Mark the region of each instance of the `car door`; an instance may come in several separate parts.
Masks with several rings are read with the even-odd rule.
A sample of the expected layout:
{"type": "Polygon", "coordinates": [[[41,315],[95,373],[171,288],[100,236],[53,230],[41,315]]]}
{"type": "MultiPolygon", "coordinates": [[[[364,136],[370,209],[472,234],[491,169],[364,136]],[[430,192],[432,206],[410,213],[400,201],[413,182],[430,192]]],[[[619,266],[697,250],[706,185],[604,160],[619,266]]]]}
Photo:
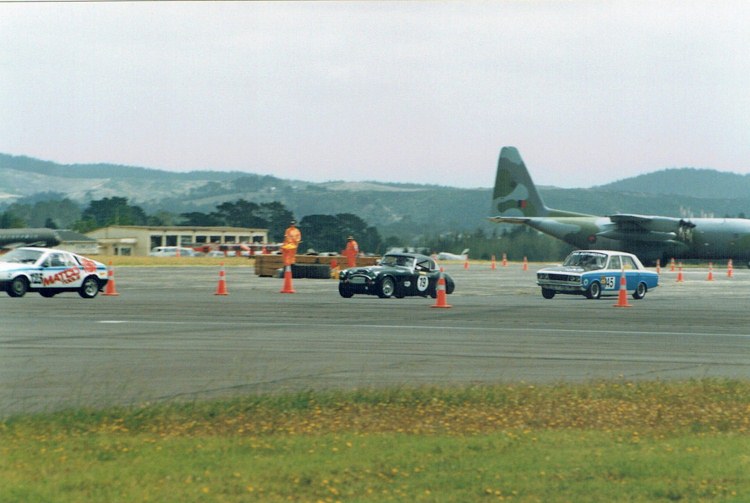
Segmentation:
{"type": "Polygon", "coordinates": [[[79,265],[69,253],[62,252],[51,252],[45,259],[42,264],[42,286],[45,288],[55,289],[68,288],[76,288],[80,287],[83,277],[79,265]]]}
{"type": "Polygon", "coordinates": [[[606,269],[603,273],[602,284],[601,283],[602,291],[603,292],[611,293],[619,288],[619,283],[621,272],[622,263],[619,255],[612,255],[610,258],[606,269]]]}
{"type": "Polygon", "coordinates": [[[640,273],[635,263],[632,259],[632,257],[623,255],[622,257],[622,264],[626,277],[627,291],[634,291],[636,288],[640,280],[640,273]]]}

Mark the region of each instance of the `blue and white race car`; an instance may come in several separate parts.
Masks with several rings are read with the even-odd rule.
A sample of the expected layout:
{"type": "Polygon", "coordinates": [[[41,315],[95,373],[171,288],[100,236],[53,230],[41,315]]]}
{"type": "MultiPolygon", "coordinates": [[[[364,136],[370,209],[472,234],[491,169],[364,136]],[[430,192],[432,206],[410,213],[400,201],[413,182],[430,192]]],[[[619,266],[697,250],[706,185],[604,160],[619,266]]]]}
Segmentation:
{"type": "Polygon", "coordinates": [[[537,283],[541,288],[543,298],[552,299],[557,293],[583,295],[590,299],[597,299],[604,295],[617,295],[620,289],[621,275],[625,274],[627,291],[632,293],[633,299],[642,299],[648,291],[658,286],[658,273],[646,269],[635,255],[623,252],[602,250],[579,250],[571,253],[565,260],[562,266],[544,268],[537,272],[537,283]]]}
{"type": "Polygon", "coordinates": [[[4,290],[12,297],[22,297],[28,292],[38,292],[45,297],[51,297],[62,292],[78,292],[82,298],[93,298],[105,287],[108,281],[107,267],[99,262],[68,251],[47,248],[29,247],[21,247],[0,256],[0,290],[4,290]]]}

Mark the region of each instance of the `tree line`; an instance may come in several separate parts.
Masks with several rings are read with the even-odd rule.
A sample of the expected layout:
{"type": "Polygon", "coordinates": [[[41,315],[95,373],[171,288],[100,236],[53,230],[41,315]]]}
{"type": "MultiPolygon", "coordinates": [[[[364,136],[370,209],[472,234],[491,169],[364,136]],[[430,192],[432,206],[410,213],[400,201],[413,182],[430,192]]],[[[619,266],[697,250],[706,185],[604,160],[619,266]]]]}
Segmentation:
{"type": "MultiPolygon", "coordinates": [[[[126,197],[110,197],[92,201],[83,209],[70,199],[32,201],[13,204],[0,214],[0,228],[40,227],[67,228],[83,233],[111,225],[164,226],[226,226],[268,229],[270,242],[283,242],[284,231],[296,216],[280,202],[257,203],[243,199],[219,204],[210,212],[185,212],[177,215],[163,211],[149,215],[139,206],[130,204],[126,197]]],[[[560,241],[523,226],[500,226],[489,236],[480,226],[473,232],[429,232],[417,238],[411,235],[393,235],[384,238],[377,229],[355,214],[341,213],[333,215],[319,214],[306,215],[297,222],[303,238],[299,251],[339,252],[344,248],[348,235],[354,236],[363,252],[381,254],[393,247],[412,246],[424,248],[431,252],[449,251],[456,254],[469,247],[469,258],[487,260],[495,256],[499,261],[504,253],[511,260],[519,261],[526,257],[532,261],[559,261],[571,250],[570,246],[560,241]]]]}

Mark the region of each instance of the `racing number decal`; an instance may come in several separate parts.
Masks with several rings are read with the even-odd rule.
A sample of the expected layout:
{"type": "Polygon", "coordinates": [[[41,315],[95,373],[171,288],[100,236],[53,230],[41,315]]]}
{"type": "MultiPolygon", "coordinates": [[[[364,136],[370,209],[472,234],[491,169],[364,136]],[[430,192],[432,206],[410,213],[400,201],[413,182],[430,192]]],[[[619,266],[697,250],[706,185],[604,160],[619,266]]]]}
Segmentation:
{"type": "Polygon", "coordinates": [[[615,289],[616,278],[614,277],[606,277],[606,284],[605,288],[608,289],[615,289]]]}
{"type": "Polygon", "coordinates": [[[33,273],[31,274],[30,275],[30,283],[33,284],[41,284],[42,282],[42,273],[33,273]]]}
{"type": "Polygon", "coordinates": [[[428,277],[424,275],[420,275],[417,280],[417,289],[421,292],[422,292],[426,291],[429,285],[429,279],[428,277]]]}

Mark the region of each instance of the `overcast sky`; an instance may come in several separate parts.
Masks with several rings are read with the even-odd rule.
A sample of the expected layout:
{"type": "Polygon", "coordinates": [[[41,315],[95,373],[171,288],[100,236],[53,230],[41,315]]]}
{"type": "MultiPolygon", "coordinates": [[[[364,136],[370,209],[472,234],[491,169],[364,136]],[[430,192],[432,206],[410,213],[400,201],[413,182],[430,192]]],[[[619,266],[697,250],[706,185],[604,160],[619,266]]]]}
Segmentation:
{"type": "Polygon", "coordinates": [[[537,1],[492,2],[166,2],[0,3],[0,152],[66,163],[111,163],[180,171],[201,169],[242,171],[313,181],[343,180],[434,183],[462,187],[491,187],[500,147],[516,145],[538,184],[566,187],[588,187],[668,167],[705,167],[740,173],[750,173],[750,1],[537,1]]]}

